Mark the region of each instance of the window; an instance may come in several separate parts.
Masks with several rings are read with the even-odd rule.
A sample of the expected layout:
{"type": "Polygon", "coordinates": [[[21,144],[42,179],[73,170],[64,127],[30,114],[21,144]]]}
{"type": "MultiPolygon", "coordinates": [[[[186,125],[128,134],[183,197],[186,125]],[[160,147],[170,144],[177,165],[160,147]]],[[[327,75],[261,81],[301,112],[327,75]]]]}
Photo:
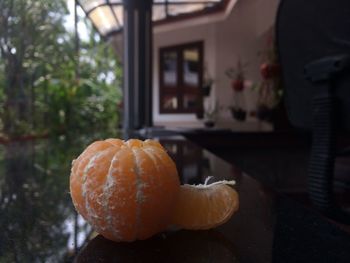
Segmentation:
{"type": "Polygon", "coordinates": [[[186,44],[162,48],[159,50],[160,66],[159,78],[160,96],[160,113],[198,113],[202,112],[202,99],[201,92],[203,68],[203,42],[195,42],[186,44]]]}

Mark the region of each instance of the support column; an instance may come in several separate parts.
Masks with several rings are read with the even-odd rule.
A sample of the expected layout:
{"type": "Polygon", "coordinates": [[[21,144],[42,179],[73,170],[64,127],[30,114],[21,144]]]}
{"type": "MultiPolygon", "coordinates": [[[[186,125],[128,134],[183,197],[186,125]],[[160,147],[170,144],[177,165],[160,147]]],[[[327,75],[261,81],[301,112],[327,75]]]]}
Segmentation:
{"type": "Polygon", "coordinates": [[[152,4],[153,0],[124,0],[124,27],[123,31],[124,37],[124,81],[123,85],[124,103],[124,107],[123,126],[124,130],[129,131],[146,127],[150,127],[153,125],[152,116],[152,4]]]}

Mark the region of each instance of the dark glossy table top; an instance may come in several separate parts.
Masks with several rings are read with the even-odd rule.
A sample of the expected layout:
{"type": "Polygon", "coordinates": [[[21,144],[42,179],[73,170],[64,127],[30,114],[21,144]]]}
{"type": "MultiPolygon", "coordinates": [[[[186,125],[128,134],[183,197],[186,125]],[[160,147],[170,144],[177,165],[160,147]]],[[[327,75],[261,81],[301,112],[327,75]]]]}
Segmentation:
{"type": "Polygon", "coordinates": [[[345,230],[313,211],[285,197],[277,195],[274,191],[265,187],[238,168],[229,164],[179,136],[161,137],[160,140],[177,163],[181,180],[186,183],[202,183],[207,176],[214,176],[215,180],[226,179],[235,179],[237,183],[236,187],[240,196],[240,210],[224,225],[209,231],[179,231],[160,234],[148,240],[129,243],[115,243],[96,235],[90,227],[74,210],[69,196],[69,174],[71,161],[92,141],[101,136],[80,136],[73,139],[63,136],[56,138],[8,143],[0,146],[0,262],[171,262],[349,262],[350,254],[350,235],[345,230]]]}

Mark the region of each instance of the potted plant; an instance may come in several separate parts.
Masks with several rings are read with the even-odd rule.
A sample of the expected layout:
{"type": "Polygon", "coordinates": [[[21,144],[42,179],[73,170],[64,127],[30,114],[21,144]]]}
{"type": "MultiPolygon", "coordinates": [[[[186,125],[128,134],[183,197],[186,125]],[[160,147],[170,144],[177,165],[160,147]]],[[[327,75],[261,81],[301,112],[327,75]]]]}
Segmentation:
{"type": "Polygon", "coordinates": [[[209,96],[210,94],[212,85],[214,81],[211,77],[209,73],[206,64],[204,67],[204,77],[202,87],[202,95],[205,96],[209,96]]]}
{"type": "Polygon", "coordinates": [[[239,121],[245,121],[247,113],[246,114],[245,105],[245,100],[243,90],[244,92],[245,86],[245,69],[247,65],[248,64],[242,64],[240,60],[238,60],[237,65],[235,68],[231,68],[227,69],[225,73],[228,78],[231,79],[231,86],[233,93],[233,106],[229,107],[233,118],[239,121]]]}
{"type": "Polygon", "coordinates": [[[281,101],[282,95],[282,90],[281,90],[277,87],[274,85],[278,85],[271,82],[263,81],[259,86],[259,91],[256,115],[258,119],[272,123],[274,120],[275,113],[279,106],[281,101]]]}
{"type": "Polygon", "coordinates": [[[272,79],[278,75],[279,73],[279,64],[273,61],[265,61],[267,62],[263,62],[260,66],[260,74],[264,80],[267,80],[272,79]]]}
{"type": "Polygon", "coordinates": [[[230,106],[230,109],[232,117],[238,121],[241,121],[242,122],[246,120],[247,112],[242,108],[232,106],[231,108],[230,106]]]}
{"type": "Polygon", "coordinates": [[[228,69],[227,69],[225,73],[228,78],[231,79],[231,86],[232,90],[237,92],[241,92],[243,91],[245,87],[244,83],[245,79],[245,70],[248,65],[247,63],[243,64],[242,63],[240,59],[239,59],[237,63],[236,67],[232,67],[228,69]]]}
{"type": "Polygon", "coordinates": [[[210,105],[210,104],[205,107],[204,112],[204,126],[208,128],[210,128],[214,127],[216,122],[217,116],[220,110],[220,109],[217,102],[213,105],[210,105]]]}
{"type": "Polygon", "coordinates": [[[212,85],[214,81],[213,79],[209,78],[205,78],[203,82],[202,91],[203,96],[207,96],[206,97],[210,95],[212,85]]]}
{"type": "Polygon", "coordinates": [[[274,38],[272,33],[267,39],[266,48],[258,54],[261,58],[260,73],[262,80],[260,84],[254,86],[258,88],[259,95],[258,93],[257,118],[261,120],[269,122],[273,122],[274,117],[275,113],[278,108],[283,94],[281,86],[280,71],[276,49],[274,43],[274,38]]]}

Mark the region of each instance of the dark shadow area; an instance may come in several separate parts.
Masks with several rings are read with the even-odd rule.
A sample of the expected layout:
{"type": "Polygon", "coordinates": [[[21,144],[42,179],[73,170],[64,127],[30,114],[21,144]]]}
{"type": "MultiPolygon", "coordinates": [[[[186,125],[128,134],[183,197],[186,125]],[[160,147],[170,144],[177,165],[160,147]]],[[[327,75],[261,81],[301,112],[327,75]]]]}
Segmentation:
{"type": "Polygon", "coordinates": [[[224,237],[221,233],[214,230],[206,231],[183,231],[176,232],[171,232],[156,236],[148,240],[129,243],[118,243],[110,241],[101,236],[94,237],[88,244],[78,255],[75,262],[79,263],[98,262],[104,263],[121,262],[125,263],[140,262],[149,262],[160,263],[167,262],[171,263],[180,262],[189,262],[193,263],[210,262],[217,262],[228,263],[239,262],[235,254],[235,249],[232,243],[224,237]]]}

